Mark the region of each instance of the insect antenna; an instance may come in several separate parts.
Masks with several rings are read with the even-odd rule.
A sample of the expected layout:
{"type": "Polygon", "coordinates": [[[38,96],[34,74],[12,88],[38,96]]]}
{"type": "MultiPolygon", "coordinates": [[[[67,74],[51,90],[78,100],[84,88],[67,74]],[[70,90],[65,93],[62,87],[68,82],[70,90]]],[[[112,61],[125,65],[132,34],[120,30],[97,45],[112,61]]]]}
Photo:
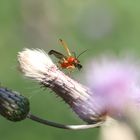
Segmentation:
{"type": "Polygon", "coordinates": [[[88,50],[84,50],[84,51],[80,53],[77,57],[77,59],[83,54],[88,50]]]}

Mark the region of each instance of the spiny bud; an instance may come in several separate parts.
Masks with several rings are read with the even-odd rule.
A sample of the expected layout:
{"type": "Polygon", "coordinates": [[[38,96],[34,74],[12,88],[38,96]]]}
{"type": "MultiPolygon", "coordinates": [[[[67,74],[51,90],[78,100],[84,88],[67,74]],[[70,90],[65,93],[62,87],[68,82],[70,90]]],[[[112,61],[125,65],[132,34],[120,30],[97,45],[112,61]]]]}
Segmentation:
{"type": "Polygon", "coordinates": [[[6,88],[0,87],[0,114],[4,117],[11,121],[20,121],[24,119],[25,119],[29,112],[29,102],[27,98],[14,91],[12,91],[6,88]]]}

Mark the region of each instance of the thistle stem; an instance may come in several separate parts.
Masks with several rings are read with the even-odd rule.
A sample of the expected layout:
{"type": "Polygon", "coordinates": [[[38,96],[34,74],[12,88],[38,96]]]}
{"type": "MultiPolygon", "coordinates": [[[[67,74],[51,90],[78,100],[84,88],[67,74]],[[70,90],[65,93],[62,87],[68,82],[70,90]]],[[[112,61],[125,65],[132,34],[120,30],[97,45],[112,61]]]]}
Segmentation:
{"type": "Polygon", "coordinates": [[[28,118],[39,123],[50,126],[63,129],[72,130],[80,130],[85,129],[96,128],[101,126],[103,122],[95,123],[97,124],[92,124],[78,125],[67,125],[54,122],[44,119],[41,118],[30,113],[27,115],[27,119],[28,118]]]}

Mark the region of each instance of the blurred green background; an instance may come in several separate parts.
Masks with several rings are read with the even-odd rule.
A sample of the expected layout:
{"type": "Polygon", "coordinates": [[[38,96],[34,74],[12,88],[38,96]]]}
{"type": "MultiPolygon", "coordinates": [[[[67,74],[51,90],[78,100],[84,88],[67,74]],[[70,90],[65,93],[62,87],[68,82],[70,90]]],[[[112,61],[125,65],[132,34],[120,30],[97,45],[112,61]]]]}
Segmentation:
{"type": "MultiPolygon", "coordinates": [[[[140,0],[119,0],[115,1],[109,0],[76,0],[78,1],[70,0],[11,0],[0,0],[0,65],[1,63],[0,72],[0,84],[9,88],[18,91],[30,99],[31,105],[31,110],[33,113],[45,118],[63,123],[83,123],[71,110],[68,106],[47,89],[43,91],[38,84],[24,77],[17,69],[17,53],[26,47],[29,48],[42,48],[46,51],[53,49],[64,52],[63,48],[59,47],[58,40],[60,38],[66,40],[71,50],[79,53],[85,49],[89,50],[82,56],[80,60],[84,64],[88,58],[107,51],[118,53],[123,50],[130,51],[135,51],[139,55],[140,47],[140,0]]],[[[98,129],[94,129],[78,131],[73,131],[61,130],[41,125],[37,123],[27,120],[15,123],[8,121],[2,117],[0,117],[0,139],[5,140],[23,140],[27,139],[34,140],[57,140],[55,139],[65,140],[78,139],[76,140],[94,139],[94,140],[98,139],[98,129]]],[[[72,76],[78,77],[79,73],[75,72],[72,76]]]]}

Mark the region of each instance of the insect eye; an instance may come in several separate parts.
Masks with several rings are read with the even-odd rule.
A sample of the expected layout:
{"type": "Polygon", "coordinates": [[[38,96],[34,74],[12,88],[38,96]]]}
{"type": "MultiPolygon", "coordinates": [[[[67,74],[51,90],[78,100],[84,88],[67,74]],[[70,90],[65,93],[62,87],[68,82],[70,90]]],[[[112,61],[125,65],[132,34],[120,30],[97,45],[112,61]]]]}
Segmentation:
{"type": "Polygon", "coordinates": [[[78,65],[76,62],[75,67],[79,68],[77,69],[80,70],[81,70],[83,66],[82,65],[78,63],[78,65]]]}
{"type": "Polygon", "coordinates": [[[81,70],[83,66],[80,64],[77,65],[79,70],[81,70]]]}

